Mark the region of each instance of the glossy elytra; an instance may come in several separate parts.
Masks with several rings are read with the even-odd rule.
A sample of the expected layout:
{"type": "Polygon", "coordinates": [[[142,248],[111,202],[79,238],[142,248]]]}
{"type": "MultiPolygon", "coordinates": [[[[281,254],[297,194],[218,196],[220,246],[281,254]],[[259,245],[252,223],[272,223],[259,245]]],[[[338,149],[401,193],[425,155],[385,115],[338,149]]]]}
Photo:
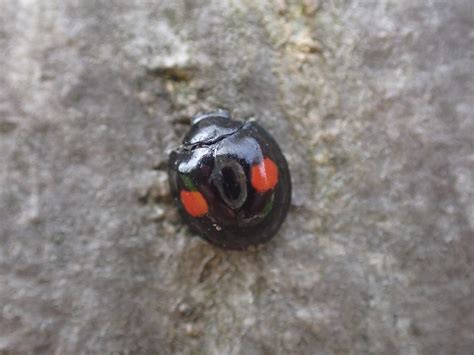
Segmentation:
{"type": "Polygon", "coordinates": [[[271,135],[255,122],[244,122],[232,120],[228,111],[221,111],[194,116],[191,128],[184,138],[181,146],[170,154],[169,165],[170,182],[172,194],[184,219],[196,233],[213,244],[229,249],[242,249],[265,242],[272,238],[278,230],[286,217],[291,197],[291,182],[287,163],[278,145],[271,135]]]}

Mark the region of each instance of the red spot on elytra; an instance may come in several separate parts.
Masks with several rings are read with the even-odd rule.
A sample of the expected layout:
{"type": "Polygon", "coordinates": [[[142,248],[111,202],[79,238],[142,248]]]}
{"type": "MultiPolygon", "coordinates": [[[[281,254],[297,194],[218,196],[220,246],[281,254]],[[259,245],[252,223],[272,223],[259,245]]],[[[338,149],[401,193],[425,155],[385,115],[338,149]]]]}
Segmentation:
{"type": "Polygon", "coordinates": [[[207,202],[201,193],[197,191],[189,191],[181,190],[180,195],[181,201],[187,213],[193,217],[200,217],[204,215],[208,212],[209,207],[207,202]]]}
{"type": "Polygon", "coordinates": [[[278,182],[278,169],[275,163],[269,158],[265,158],[260,164],[254,165],[251,169],[251,183],[257,192],[263,193],[274,188],[278,182]]]}

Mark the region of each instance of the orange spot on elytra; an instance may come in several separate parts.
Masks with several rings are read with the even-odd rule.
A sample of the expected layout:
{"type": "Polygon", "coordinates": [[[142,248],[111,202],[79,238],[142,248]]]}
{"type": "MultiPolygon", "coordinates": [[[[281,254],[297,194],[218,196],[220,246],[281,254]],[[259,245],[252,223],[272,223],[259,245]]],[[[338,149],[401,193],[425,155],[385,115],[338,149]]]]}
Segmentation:
{"type": "Polygon", "coordinates": [[[254,188],[259,192],[264,192],[270,190],[274,188],[278,182],[278,169],[275,163],[269,158],[265,158],[260,164],[254,165],[251,169],[251,183],[254,188]]]}
{"type": "Polygon", "coordinates": [[[181,190],[180,195],[181,201],[187,213],[193,217],[200,217],[204,215],[208,212],[209,207],[207,202],[201,193],[197,191],[189,191],[181,190]]]}

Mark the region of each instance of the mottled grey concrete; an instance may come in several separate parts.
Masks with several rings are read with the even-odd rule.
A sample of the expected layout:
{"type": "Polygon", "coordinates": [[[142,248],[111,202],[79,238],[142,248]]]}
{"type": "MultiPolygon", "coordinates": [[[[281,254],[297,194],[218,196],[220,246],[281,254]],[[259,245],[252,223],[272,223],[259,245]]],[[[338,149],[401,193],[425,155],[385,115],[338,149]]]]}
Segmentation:
{"type": "Polygon", "coordinates": [[[474,104],[474,20],[472,0],[445,1],[189,0],[157,1],[1,0],[0,11],[0,353],[5,354],[203,354],[472,354],[474,347],[473,259],[474,255],[474,104]],[[177,145],[193,113],[218,107],[230,108],[239,119],[255,118],[280,140],[293,173],[294,193],[289,217],[278,236],[260,250],[245,252],[222,251],[192,236],[181,223],[169,199],[165,166],[168,150],[177,145]]]}

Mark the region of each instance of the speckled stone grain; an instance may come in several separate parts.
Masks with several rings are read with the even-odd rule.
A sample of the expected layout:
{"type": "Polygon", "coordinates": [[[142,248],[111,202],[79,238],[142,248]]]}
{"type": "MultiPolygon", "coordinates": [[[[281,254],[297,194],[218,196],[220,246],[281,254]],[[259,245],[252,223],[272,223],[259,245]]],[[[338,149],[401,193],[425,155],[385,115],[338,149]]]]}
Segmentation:
{"type": "Polygon", "coordinates": [[[94,1],[90,0],[0,0],[0,354],[272,354],[427,354],[470,355],[474,347],[474,183],[474,51],[473,1],[259,0],[94,1]],[[231,109],[237,119],[255,119],[278,139],[291,167],[294,191],[288,219],[277,236],[261,249],[244,252],[222,251],[194,237],[180,221],[170,199],[166,170],[167,153],[180,142],[192,114],[221,107],[231,109]]]}

